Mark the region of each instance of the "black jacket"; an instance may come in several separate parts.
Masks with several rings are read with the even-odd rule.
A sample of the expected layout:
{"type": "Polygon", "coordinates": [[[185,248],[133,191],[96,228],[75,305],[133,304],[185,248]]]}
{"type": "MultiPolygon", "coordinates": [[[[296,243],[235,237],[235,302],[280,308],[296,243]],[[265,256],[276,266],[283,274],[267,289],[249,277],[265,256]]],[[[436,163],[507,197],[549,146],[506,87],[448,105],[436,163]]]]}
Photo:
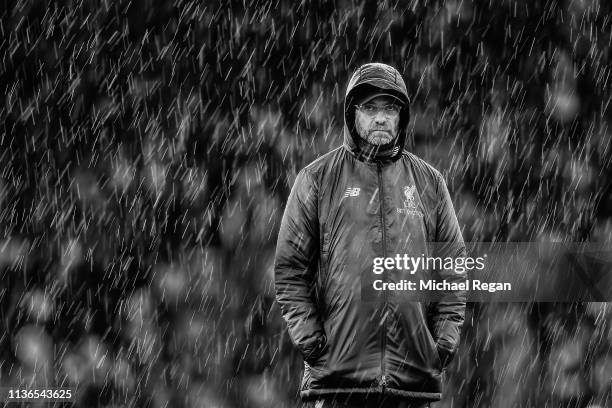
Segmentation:
{"type": "MultiPolygon", "coordinates": [[[[275,259],[275,285],[276,293],[291,339],[306,360],[301,389],[302,398],[337,394],[382,393],[408,398],[441,399],[441,372],[457,349],[465,308],[465,293],[456,293],[432,303],[406,302],[385,293],[384,298],[369,296],[363,282],[372,282],[373,258],[399,255],[465,256],[465,248],[450,196],[440,173],[422,160],[403,149],[406,125],[409,118],[408,103],[400,116],[400,131],[394,142],[378,148],[363,141],[355,134],[353,100],[358,93],[371,91],[370,87],[385,88],[409,102],[404,82],[396,70],[384,64],[366,64],[355,73],[348,85],[345,100],[344,144],[314,161],[299,172],[289,196],[280,227],[275,259]],[[430,242],[446,242],[432,253],[430,242]]],[[[459,281],[464,277],[445,270],[435,272],[440,279],[459,281]]],[[[402,279],[402,271],[395,270],[384,275],[387,282],[402,279]]]]}

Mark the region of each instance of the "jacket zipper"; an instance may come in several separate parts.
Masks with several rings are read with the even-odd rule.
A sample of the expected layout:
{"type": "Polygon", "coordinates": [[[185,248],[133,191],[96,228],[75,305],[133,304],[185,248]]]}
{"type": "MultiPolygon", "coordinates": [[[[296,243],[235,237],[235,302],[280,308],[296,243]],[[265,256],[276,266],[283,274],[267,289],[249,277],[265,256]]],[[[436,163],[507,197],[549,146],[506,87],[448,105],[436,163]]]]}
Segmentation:
{"type": "MultiPolygon", "coordinates": [[[[386,291],[383,291],[383,297],[382,318],[383,320],[381,334],[381,378],[380,382],[383,392],[387,384],[385,361],[386,345],[386,323],[387,296],[386,291]]],[[[382,173],[382,168],[381,164],[378,164],[379,199],[380,207],[380,215],[382,238],[382,243],[383,257],[387,257],[386,250],[385,218],[384,211],[384,195],[382,173]]]]}

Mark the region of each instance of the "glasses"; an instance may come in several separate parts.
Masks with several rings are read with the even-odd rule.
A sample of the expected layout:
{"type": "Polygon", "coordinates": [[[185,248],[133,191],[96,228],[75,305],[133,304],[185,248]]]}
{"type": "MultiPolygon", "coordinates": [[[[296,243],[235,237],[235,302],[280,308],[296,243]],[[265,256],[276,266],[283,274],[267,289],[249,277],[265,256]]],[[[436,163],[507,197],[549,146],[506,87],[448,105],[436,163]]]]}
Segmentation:
{"type": "Polygon", "coordinates": [[[373,116],[379,112],[382,112],[385,116],[390,117],[396,116],[400,114],[401,107],[395,104],[391,104],[382,106],[378,106],[370,104],[366,104],[362,105],[355,105],[357,109],[364,113],[368,115],[373,116]]]}

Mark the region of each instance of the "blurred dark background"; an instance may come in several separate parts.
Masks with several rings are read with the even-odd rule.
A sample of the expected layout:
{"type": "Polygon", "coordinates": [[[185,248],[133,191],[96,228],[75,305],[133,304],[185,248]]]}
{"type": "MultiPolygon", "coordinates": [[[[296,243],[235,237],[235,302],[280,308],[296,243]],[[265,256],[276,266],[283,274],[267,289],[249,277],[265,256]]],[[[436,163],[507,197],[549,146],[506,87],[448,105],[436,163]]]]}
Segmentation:
{"type": "MultiPolygon", "coordinates": [[[[78,387],[77,407],[294,407],[302,362],[292,347],[274,299],[272,263],[278,227],[288,193],[298,169],[341,143],[343,95],[351,72],[364,62],[379,61],[394,65],[405,77],[413,103],[409,149],[444,172],[467,241],[612,241],[612,145],[611,84],[612,4],[604,0],[464,1],[166,1],[0,1],[0,89],[6,101],[0,105],[0,387],[34,384],[78,387]]],[[[469,304],[461,351],[449,370],[444,399],[434,407],[610,407],[612,316],[609,304],[492,304],[469,304]]]]}

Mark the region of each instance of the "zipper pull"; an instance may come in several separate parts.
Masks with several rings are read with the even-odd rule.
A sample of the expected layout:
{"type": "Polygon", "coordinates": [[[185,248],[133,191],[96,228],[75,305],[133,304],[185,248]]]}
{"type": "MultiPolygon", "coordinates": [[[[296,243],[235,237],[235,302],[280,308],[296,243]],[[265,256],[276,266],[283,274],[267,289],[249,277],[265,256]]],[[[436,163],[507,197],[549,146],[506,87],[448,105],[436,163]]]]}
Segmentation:
{"type": "Polygon", "coordinates": [[[380,384],[382,387],[386,387],[387,385],[387,380],[386,375],[382,375],[381,378],[380,384]]]}

